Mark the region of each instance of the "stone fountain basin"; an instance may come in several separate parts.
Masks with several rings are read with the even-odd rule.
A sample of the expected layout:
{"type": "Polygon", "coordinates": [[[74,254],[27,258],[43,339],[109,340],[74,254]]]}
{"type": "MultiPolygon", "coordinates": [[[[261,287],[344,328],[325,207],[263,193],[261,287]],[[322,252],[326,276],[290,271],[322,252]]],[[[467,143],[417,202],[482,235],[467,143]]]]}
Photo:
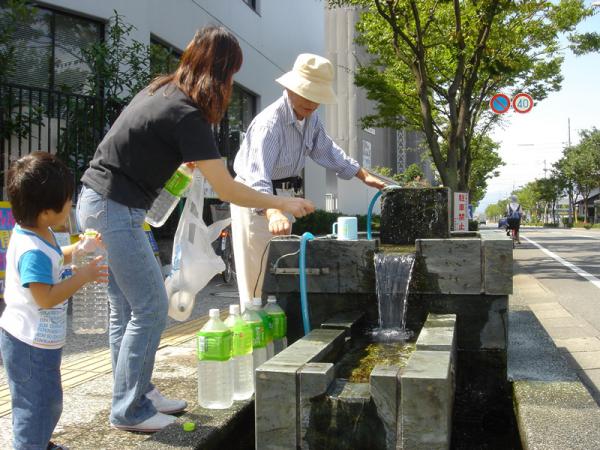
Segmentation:
{"type": "Polygon", "coordinates": [[[336,365],[357,327],[363,313],[350,313],[327,321],[261,366],[256,371],[255,424],[256,448],[323,448],[323,443],[327,441],[327,448],[418,449],[449,448],[453,400],[456,346],[456,316],[452,314],[444,315],[429,314],[416,342],[416,349],[403,369],[398,365],[376,365],[371,372],[368,383],[352,383],[336,377],[336,365]],[[340,418],[323,417],[323,404],[337,402],[348,410],[362,411],[361,422],[372,431],[341,427],[345,432],[340,436],[330,425],[340,418]]]}

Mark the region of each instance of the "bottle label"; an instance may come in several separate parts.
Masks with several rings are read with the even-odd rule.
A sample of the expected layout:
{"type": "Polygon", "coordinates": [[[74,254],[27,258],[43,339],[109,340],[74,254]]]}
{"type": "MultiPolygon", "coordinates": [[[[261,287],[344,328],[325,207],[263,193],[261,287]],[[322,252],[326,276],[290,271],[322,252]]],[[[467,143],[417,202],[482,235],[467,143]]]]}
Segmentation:
{"type": "Polygon", "coordinates": [[[248,322],[252,330],[252,334],[253,338],[252,342],[253,348],[261,348],[266,346],[266,341],[264,328],[262,320],[259,322],[248,322]]]}
{"type": "Polygon", "coordinates": [[[178,169],[171,177],[165,185],[165,189],[174,196],[181,197],[184,193],[189,185],[191,181],[191,177],[178,169]]]}
{"type": "Polygon", "coordinates": [[[281,339],[286,337],[287,331],[287,319],[285,313],[279,313],[275,314],[270,314],[271,321],[273,326],[273,339],[281,339]]]}
{"type": "Polygon", "coordinates": [[[233,333],[232,356],[240,356],[252,353],[253,345],[253,333],[251,327],[247,326],[243,326],[234,328],[233,333]]]}
{"type": "Polygon", "coordinates": [[[197,351],[198,359],[201,360],[226,361],[230,359],[232,354],[232,332],[228,330],[226,331],[200,331],[197,335],[197,351]]]}

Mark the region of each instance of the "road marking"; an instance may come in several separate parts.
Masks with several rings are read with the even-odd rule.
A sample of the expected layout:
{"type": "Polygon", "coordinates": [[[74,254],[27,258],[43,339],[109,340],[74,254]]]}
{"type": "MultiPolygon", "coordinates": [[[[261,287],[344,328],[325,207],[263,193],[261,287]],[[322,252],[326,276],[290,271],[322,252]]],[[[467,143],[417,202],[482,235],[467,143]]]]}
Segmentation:
{"type": "Polygon", "coordinates": [[[579,235],[573,235],[573,237],[585,238],[592,239],[600,240],[600,238],[595,236],[579,235]]]}
{"type": "Polygon", "coordinates": [[[600,289],[600,279],[582,269],[543,247],[536,242],[524,236],[523,238],[538,248],[543,252],[554,259],[573,271],[577,274],[589,281],[595,286],[600,289]]]}

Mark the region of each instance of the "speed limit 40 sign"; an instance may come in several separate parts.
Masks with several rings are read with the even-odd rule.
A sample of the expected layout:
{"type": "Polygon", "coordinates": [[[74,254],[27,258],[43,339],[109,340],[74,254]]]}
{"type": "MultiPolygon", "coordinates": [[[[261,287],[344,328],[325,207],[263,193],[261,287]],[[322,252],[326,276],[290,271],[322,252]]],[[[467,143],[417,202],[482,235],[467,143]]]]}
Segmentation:
{"type": "Polygon", "coordinates": [[[530,94],[524,93],[518,93],[513,99],[513,106],[514,110],[518,113],[526,113],[532,110],[534,104],[533,99],[530,94]]]}

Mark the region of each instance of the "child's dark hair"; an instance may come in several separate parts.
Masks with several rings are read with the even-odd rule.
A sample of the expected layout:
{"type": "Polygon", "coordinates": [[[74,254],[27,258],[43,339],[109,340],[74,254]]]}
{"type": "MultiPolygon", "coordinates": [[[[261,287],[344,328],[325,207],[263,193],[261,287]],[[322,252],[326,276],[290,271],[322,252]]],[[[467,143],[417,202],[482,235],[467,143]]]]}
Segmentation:
{"type": "Polygon", "coordinates": [[[8,198],[11,203],[12,211],[15,221],[20,225],[36,227],[39,214],[45,210],[50,209],[58,213],[62,211],[66,202],[72,199],[74,191],[74,181],[73,176],[67,166],[54,155],[46,152],[34,152],[15,161],[10,167],[7,174],[7,184],[8,198]]]}

